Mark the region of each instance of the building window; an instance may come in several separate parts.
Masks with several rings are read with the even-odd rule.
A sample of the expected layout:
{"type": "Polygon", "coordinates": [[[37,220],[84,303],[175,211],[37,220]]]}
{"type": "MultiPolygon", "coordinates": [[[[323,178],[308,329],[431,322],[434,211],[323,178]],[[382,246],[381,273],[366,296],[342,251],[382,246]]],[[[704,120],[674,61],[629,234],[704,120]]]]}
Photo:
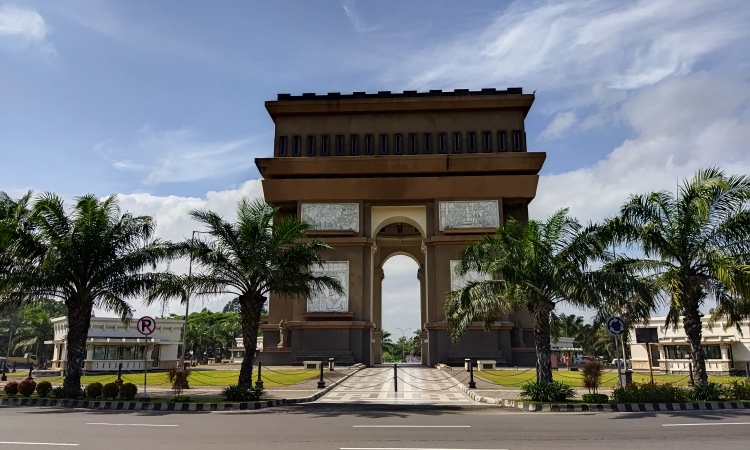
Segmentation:
{"type": "Polygon", "coordinates": [[[329,136],[324,134],[321,138],[321,155],[326,156],[330,155],[329,154],[329,136]]]}
{"type": "Polygon", "coordinates": [[[93,359],[98,360],[104,360],[106,356],[106,347],[102,346],[95,346],[94,348],[93,359]]]}
{"type": "Polygon", "coordinates": [[[468,135],[467,151],[471,153],[475,153],[476,151],[476,133],[474,132],[469,132],[468,135]]]}
{"type": "Polygon", "coordinates": [[[307,155],[310,156],[315,156],[316,152],[315,145],[315,136],[309,135],[311,136],[307,136],[307,155]]]}
{"type": "Polygon", "coordinates": [[[519,131],[513,131],[513,151],[518,152],[518,151],[522,151],[522,143],[521,132],[519,131]]]}
{"type": "Polygon", "coordinates": [[[301,152],[301,137],[299,136],[294,136],[293,141],[293,155],[296,156],[300,156],[301,152]]]}
{"type": "Polygon", "coordinates": [[[719,345],[706,345],[702,347],[704,354],[705,359],[722,359],[721,349],[719,345]]]}
{"type": "Polygon", "coordinates": [[[438,138],[439,136],[438,143],[438,153],[439,153],[443,154],[447,152],[446,133],[439,133],[438,138]]]}
{"type": "Polygon", "coordinates": [[[424,133],[424,140],[423,153],[428,154],[432,153],[431,140],[431,134],[429,133],[424,133]]]}
{"type": "Polygon", "coordinates": [[[342,156],[344,153],[344,136],[342,135],[336,135],[335,147],[335,151],[337,156],[342,156]]]}
{"type": "Polygon", "coordinates": [[[279,136],[278,143],[278,155],[281,156],[285,156],[287,152],[287,136],[279,136]]]}
{"type": "Polygon", "coordinates": [[[350,138],[350,154],[353,155],[357,155],[359,154],[359,150],[358,135],[351,135],[350,138]]]}
{"type": "Polygon", "coordinates": [[[374,151],[374,139],[373,135],[369,134],[368,134],[366,135],[365,136],[365,154],[368,155],[373,155],[374,151]]]}
{"type": "Polygon", "coordinates": [[[385,134],[381,134],[380,137],[380,154],[383,155],[387,155],[388,153],[388,136],[385,134]]]}
{"type": "Polygon", "coordinates": [[[491,132],[487,131],[486,131],[484,132],[483,133],[483,139],[482,146],[483,152],[488,153],[492,152],[491,132]]]}
{"type": "Polygon", "coordinates": [[[409,134],[409,153],[412,154],[416,154],[418,153],[417,142],[417,135],[415,134],[409,134]]]}
{"type": "Polygon", "coordinates": [[[395,136],[394,149],[394,154],[395,154],[399,155],[403,153],[402,139],[402,135],[400,134],[396,134],[395,136]]]}
{"type": "Polygon", "coordinates": [[[452,149],[453,153],[460,153],[462,152],[461,145],[461,133],[459,132],[454,132],[453,135],[453,144],[452,149]]]}
{"type": "Polygon", "coordinates": [[[498,134],[498,152],[503,152],[507,151],[506,136],[506,132],[504,131],[499,131],[498,134]]]}

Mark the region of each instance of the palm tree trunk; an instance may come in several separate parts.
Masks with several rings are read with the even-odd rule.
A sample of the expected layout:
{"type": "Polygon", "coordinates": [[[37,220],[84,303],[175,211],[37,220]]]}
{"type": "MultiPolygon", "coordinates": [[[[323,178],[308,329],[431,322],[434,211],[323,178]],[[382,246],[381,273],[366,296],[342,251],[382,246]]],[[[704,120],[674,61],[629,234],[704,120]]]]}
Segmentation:
{"type": "Polygon", "coordinates": [[[702,336],[702,328],[700,312],[697,306],[686,309],[683,319],[683,324],[690,347],[690,351],[692,366],[692,372],[696,385],[704,385],[708,382],[707,377],[704,352],[701,344],[702,336]]]}
{"type": "Polygon", "coordinates": [[[77,394],[81,387],[81,377],[83,373],[84,362],[86,357],[86,343],[91,317],[91,304],[80,299],[74,299],[69,302],[68,311],[68,331],[66,340],[67,354],[67,358],[66,373],[63,385],[65,391],[71,395],[75,393],[77,394]]]}
{"type": "Polygon", "coordinates": [[[553,307],[546,304],[539,304],[530,308],[534,319],[534,332],[536,356],[537,382],[547,383],[552,382],[551,353],[551,346],[550,341],[551,337],[550,322],[550,313],[553,307]]]}
{"type": "Polygon", "coordinates": [[[256,293],[239,296],[241,326],[245,353],[241,367],[238,382],[238,386],[245,387],[252,387],[252,378],[254,357],[257,345],[257,339],[263,305],[263,297],[256,293]]]}

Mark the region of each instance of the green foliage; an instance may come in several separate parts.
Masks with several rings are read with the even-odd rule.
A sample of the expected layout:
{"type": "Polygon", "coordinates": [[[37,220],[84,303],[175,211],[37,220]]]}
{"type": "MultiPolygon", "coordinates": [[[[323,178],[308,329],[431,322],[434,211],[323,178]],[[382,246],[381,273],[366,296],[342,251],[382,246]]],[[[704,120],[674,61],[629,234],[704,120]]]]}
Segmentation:
{"type": "Polygon", "coordinates": [[[84,390],[85,397],[90,399],[94,399],[98,398],[102,396],[103,388],[103,384],[98,382],[94,382],[87,385],[84,390]]]}
{"type": "Polygon", "coordinates": [[[730,399],[735,400],[750,400],[750,382],[747,381],[733,380],[727,389],[728,391],[727,395],[730,399]]]}
{"type": "Polygon", "coordinates": [[[121,387],[120,385],[119,394],[120,398],[124,400],[130,400],[134,399],[137,394],[138,390],[137,386],[132,383],[124,383],[121,387]]]}
{"type": "Polygon", "coordinates": [[[44,398],[48,397],[52,389],[52,384],[48,381],[42,381],[38,383],[37,382],[36,390],[37,394],[40,398],[44,398]]]}
{"type": "Polygon", "coordinates": [[[27,380],[29,379],[21,381],[18,385],[18,391],[22,396],[29,397],[35,392],[36,388],[36,382],[33,380],[27,380]]]}
{"type": "Polygon", "coordinates": [[[594,361],[590,361],[583,366],[582,371],[582,381],[583,387],[587,388],[590,394],[597,394],[599,386],[601,382],[602,374],[602,365],[598,362],[594,361]]]}
{"type": "Polygon", "coordinates": [[[105,399],[114,399],[118,397],[119,393],[119,388],[117,384],[113,382],[102,385],[101,393],[101,397],[105,399]]]}
{"type": "Polygon", "coordinates": [[[690,393],[687,389],[667,383],[633,383],[628,386],[614,389],[612,396],[613,400],[618,403],[676,403],[688,401],[690,397],[690,393]]]}
{"type": "Polygon", "coordinates": [[[188,381],[191,371],[189,367],[174,366],[169,369],[168,374],[168,379],[171,386],[174,391],[174,395],[179,397],[182,393],[184,388],[188,386],[188,381]]]}
{"type": "Polygon", "coordinates": [[[608,395],[595,393],[590,393],[588,394],[583,394],[582,397],[583,402],[593,404],[600,404],[608,402],[608,395]]]}
{"type": "Polygon", "coordinates": [[[6,395],[17,395],[19,390],[19,383],[15,381],[10,381],[6,383],[4,387],[4,391],[6,395]]]}
{"type": "Polygon", "coordinates": [[[708,402],[719,401],[726,398],[729,393],[725,387],[716,383],[708,382],[702,385],[697,385],[690,389],[689,394],[690,400],[697,401],[704,401],[708,402]]]}
{"type": "Polygon", "coordinates": [[[217,357],[216,350],[223,348],[233,348],[235,345],[235,339],[241,335],[241,323],[239,314],[233,312],[215,313],[204,308],[202,311],[191,313],[188,319],[187,338],[187,348],[193,351],[195,355],[201,356],[205,353],[210,357],[217,357]]]}
{"type": "Polygon", "coordinates": [[[222,390],[222,396],[228,401],[240,402],[257,401],[260,399],[263,394],[263,389],[259,388],[239,386],[237,385],[230,385],[222,390]]]}
{"type": "Polygon", "coordinates": [[[564,383],[556,381],[548,382],[541,382],[535,381],[523,385],[520,395],[522,398],[538,402],[563,402],[575,397],[575,392],[570,386],[564,383]]]}

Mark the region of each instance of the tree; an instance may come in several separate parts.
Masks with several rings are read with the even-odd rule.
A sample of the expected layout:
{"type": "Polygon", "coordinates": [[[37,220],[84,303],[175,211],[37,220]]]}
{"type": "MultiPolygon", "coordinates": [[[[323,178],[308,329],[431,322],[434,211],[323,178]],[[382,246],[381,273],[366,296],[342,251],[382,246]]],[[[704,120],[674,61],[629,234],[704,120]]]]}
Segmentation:
{"type": "Polygon", "coordinates": [[[389,355],[393,355],[394,348],[394,344],[391,338],[393,334],[383,329],[383,334],[381,343],[383,355],[387,354],[389,355]]]}
{"type": "Polygon", "coordinates": [[[681,316],[689,345],[694,378],[699,385],[707,382],[704,352],[701,346],[702,328],[700,309],[709,298],[717,303],[712,318],[726,318],[729,325],[739,326],[750,314],[750,196],[750,178],[743,176],[728,176],[717,167],[699,171],[691,180],[684,180],[676,194],[664,191],[631,196],[622,207],[618,216],[608,221],[607,227],[611,230],[614,242],[636,247],[642,252],[643,258],[622,257],[619,265],[634,267],[645,277],[651,278],[663,294],[668,306],[667,323],[676,326],[681,316]]]}
{"type": "Polygon", "coordinates": [[[19,350],[24,353],[35,353],[39,362],[50,357],[49,352],[44,350],[44,358],[38,350],[45,340],[51,340],[54,336],[54,331],[52,319],[65,315],[65,305],[59,301],[48,299],[43,299],[21,308],[18,314],[20,325],[16,330],[12,344],[12,352],[19,350]]]}
{"type": "Polygon", "coordinates": [[[215,212],[204,210],[194,210],[190,213],[193,218],[207,227],[211,239],[207,241],[199,238],[191,239],[175,246],[174,255],[192,256],[194,271],[193,277],[174,277],[168,282],[163,283],[148,296],[150,301],[167,298],[182,297],[185,284],[191,292],[199,296],[230,294],[238,297],[244,345],[247,351],[240,370],[238,385],[250,387],[252,383],[253,362],[261,316],[268,293],[299,299],[306,299],[315,292],[325,288],[338,292],[344,291],[338,279],[325,275],[315,275],[314,270],[325,263],[319,253],[331,248],[321,240],[306,237],[311,225],[293,216],[282,216],[277,209],[261,200],[251,201],[243,197],[237,204],[237,221],[233,223],[226,221],[215,212]]]}
{"type": "MultiPolygon", "coordinates": [[[[69,392],[78,392],[86,351],[86,340],[93,309],[98,308],[117,313],[125,322],[131,319],[133,310],[127,300],[144,294],[160,279],[160,273],[143,271],[147,268],[156,269],[156,265],[167,257],[168,245],[153,238],[155,223],[151,217],[121,214],[116,196],[111,196],[99,201],[94,195],[78,196],[70,212],[66,212],[62,198],[52,194],[44,194],[37,198],[29,217],[31,226],[16,236],[7,250],[9,257],[16,265],[13,271],[0,278],[0,299],[6,307],[18,307],[35,302],[41,298],[59,299],[65,304],[69,327],[66,339],[68,357],[64,387],[69,392]]],[[[1,234],[9,234],[6,228],[1,234]]]]}
{"type": "Polygon", "coordinates": [[[576,345],[581,345],[585,330],[585,325],[584,318],[573,314],[567,315],[563,313],[559,314],[552,312],[551,315],[550,328],[551,336],[556,342],[561,337],[568,337],[573,338],[576,345]]]}
{"type": "Polygon", "coordinates": [[[578,307],[598,307],[601,297],[596,285],[598,281],[591,266],[593,260],[604,255],[605,251],[596,226],[583,227],[574,219],[567,216],[567,209],[561,209],[543,222],[532,220],[526,223],[510,219],[493,234],[485,235],[481,241],[469,245],[461,254],[455,271],[462,275],[475,271],[492,275],[494,279],[469,281],[466,286],[450,293],[445,302],[446,319],[453,341],[458,340],[474,321],[483,321],[488,330],[501,313],[511,313],[527,308],[533,316],[537,371],[537,382],[552,382],[550,339],[550,314],[558,304],[565,303],[578,307]]]}

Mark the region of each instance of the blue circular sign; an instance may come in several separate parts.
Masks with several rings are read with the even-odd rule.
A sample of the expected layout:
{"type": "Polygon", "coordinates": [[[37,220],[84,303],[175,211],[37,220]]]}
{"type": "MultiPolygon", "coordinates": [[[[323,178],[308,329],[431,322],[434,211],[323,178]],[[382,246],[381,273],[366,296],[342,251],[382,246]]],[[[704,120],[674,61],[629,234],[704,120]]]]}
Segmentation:
{"type": "Polygon", "coordinates": [[[607,319],[605,323],[605,327],[609,335],[614,336],[619,336],[623,334],[625,330],[625,322],[622,318],[614,316],[607,319]]]}

